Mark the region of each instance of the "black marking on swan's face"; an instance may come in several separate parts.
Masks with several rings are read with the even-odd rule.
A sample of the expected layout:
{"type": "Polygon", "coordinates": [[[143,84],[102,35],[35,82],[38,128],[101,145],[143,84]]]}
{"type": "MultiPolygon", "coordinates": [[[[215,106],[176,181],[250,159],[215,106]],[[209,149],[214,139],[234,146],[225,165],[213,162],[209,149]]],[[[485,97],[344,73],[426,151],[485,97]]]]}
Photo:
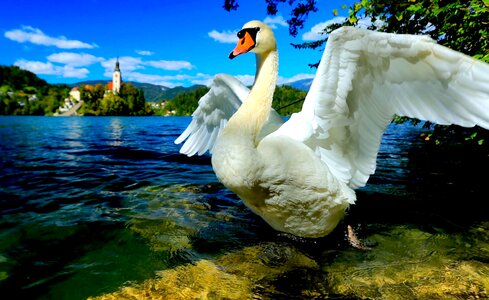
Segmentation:
{"type": "Polygon", "coordinates": [[[256,40],[257,34],[260,30],[260,27],[253,27],[251,28],[244,28],[237,33],[237,36],[239,39],[238,43],[235,49],[229,54],[229,58],[232,59],[237,56],[241,54],[246,53],[252,50],[256,45],[256,40]]]}

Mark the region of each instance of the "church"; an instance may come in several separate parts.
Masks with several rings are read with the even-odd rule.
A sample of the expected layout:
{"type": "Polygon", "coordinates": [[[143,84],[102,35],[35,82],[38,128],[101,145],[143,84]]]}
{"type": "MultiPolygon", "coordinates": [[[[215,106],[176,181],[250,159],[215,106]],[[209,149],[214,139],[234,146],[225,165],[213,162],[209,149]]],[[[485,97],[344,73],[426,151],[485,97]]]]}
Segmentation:
{"type": "Polygon", "coordinates": [[[112,78],[112,82],[109,82],[107,88],[108,88],[107,92],[113,91],[111,92],[114,94],[118,94],[120,91],[122,83],[121,71],[120,70],[119,62],[118,57],[116,61],[115,67],[112,78]]]}
{"type": "MultiPolygon", "coordinates": [[[[119,94],[123,84],[122,79],[118,58],[117,58],[112,78],[112,81],[108,82],[105,89],[104,97],[111,93],[115,95],[119,94]]],[[[76,102],[82,101],[81,100],[80,88],[77,86],[72,88],[69,94],[71,96],[65,100],[67,101],[76,102]]],[[[84,89],[93,91],[95,88],[95,86],[86,84],[83,87],[84,89]]]]}

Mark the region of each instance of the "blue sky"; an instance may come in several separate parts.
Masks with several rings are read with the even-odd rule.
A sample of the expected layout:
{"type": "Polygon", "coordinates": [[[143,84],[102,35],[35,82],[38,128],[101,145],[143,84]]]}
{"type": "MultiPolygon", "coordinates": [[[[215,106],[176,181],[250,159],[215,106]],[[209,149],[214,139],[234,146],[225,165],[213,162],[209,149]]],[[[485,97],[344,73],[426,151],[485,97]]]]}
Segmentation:
{"type": "Polygon", "coordinates": [[[278,42],[280,84],[313,76],[315,70],[308,67],[308,63],[316,63],[323,52],[316,50],[296,50],[290,44],[313,40],[324,23],[334,19],[332,9],[338,9],[340,15],[345,16],[348,12],[340,9],[342,4],[351,3],[351,0],[317,0],[319,11],[310,15],[304,27],[295,38],[290,36],[285,21],[290,13],[290,7],[285,4],[279,6],[279,14],[273,17],[267,16],[265,0],[241,0],[237,11],[227,12],[222,8],[223,0],[147,0],[129,1],[97,0],[75,1],[3,0],[0,6],[0,65],[17,65],[33,72],[50,83],[73,83],[85,80],[111,80],[115,59],[119,57],[123,80],[145,82],[171,87],[198,84],[208,84],[215,74],[224,73],[236,76],[247,84],[252,84],[255,68],[254,55],[245,55],[232,60],[227,59],[237,40],[236,33],[247,21],[255,19],[264,21],[273,27],[278,42]]]}

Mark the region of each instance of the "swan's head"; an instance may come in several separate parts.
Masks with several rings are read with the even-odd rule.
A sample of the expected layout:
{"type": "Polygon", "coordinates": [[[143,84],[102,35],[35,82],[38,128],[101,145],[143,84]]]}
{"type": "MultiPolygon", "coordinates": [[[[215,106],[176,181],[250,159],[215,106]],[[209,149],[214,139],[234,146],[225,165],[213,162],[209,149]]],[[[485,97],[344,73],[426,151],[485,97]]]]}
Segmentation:
{"type": "Polygon", "coordinates": [[[237,35],[239,39],[238,43],[234,50],[229,54],[229,58],[232,59],[237,56],[251,51],[258,54],[265,53],[276,49],[276,43],[275,38],[273,32],[269,26],[262,22],[258,21],[250,21],[244,25],[237,35]]]}

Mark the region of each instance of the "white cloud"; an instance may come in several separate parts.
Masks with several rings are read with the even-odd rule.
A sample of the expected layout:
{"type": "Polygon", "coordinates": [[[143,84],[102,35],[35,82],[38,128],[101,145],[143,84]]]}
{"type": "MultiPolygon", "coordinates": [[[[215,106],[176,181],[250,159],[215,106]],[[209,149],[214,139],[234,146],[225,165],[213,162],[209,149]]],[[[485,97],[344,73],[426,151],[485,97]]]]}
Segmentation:
{"type": "Polygon", "coordinates": [[[59,63],[75,67],[86,66],[105,60],[103,58],[97,57],[89,54],[81,53],[81,54],[69,52],[61,52],[59,53],[51,54],[46,58],[51,62],[59,63]]]}
{"type": "Polygon", "coordinates": [[[212,84],[214,76],[209,75],[205,75],[205,76],[198,77],[190,81],[192,84],[197,85],[203,85],[208,87],[212,84]]]}
{"type": "Polygon", "coordinates": [[[285,78],[280,76],[277,81],[277,84],[280,85],[286,84],[301,80],[306,79],[313,79],[315,75],[314,74],[310,74],[303,73],[295,75],[294,76],[289,78],[285,78]]]}
{"type": "Polygon", "coordinates": [[[52,46],[64,49],[74,49],[85,48],[89,49],[99,47],[95,44],[90,44],[76,40],[69,40],[63,36],[55,37],[51,37],[42,32],[40,29],[29,26],[22,26],[22,29],[18,29],[12,30],[5,32],[4,36],[9,39],[17,42],[22,43],[29,42],[37,45],[52,46]]]}
{"type": "Polygon", "coordinates": [[[177,85],[177,84],[171,82],[169,76],[158,75],[154,74],[145,74],[138,72],[125,72],[127,73],[123,73],[123,77],[124,81],[132,81],[162,85],[168,87],[173,87],[177,85]]]}
{"type": "MultiPolygon", "coordinates": [[[[168,87],[172,87],[182,85],[180,82],[194,78],[188,75],[168,75],[148,74],[139,72],[149,66],[155,68],[173,71],[184,69],[193,69],[194,67],[190,62],[182,61],[168,61],[164,60],[156,61],[145,61],[137,57],[124,56],[118,58],[123,79],[126,81],[133,81],[149,83],[167,86],[168,87]]],[[[112,77],[117,58],[112,58],[100,62],[104,69],[104,76],[110,78],[112,77]]]]}
{"type": "Polygon", "coordinates": [[[323,39],[327,36],[323,34],[324,29],[328,26],[333,24],[342,23],[345,19],[345,17],[341,17],[339,16],[324,22],[319,23],[313,26],[310,31],[307,32],[302,35],[302,39],[305,41],[315,41],[321,39],[323,39]]]}
{"type": "Polygon", "coordinates": [[[176,70],[187,69],[189,70],[194,68],[194,67],[190,62],[184,61],[173,61],[161,60],[159,61],[149,61],[147,64],[153,67],[166,70],[176,70]]]}
{"type": "MultiPolygon", "coordinates": [[[[312,27],[310,31],[307,32],[302,35],[302,39],[305,41],[314,41],[326,38],[328,36],[323,33],[325,28],[333,24],[337,24],[345,22],[346,17],[338,16],[334,18],[317,24],[312,27]]],[[[359,19],[358,22],[357,27],[362,28],[367,28],[372,25],[371,17],[365,17],[367,18],[359,19]]],[[[381,27],[383,25],[383,21],[378,20],[374,23],[377,27],[381,27]]]]}
{"type": "Polygon", "coordinates": [[[190,82],[193,84],[204,84],[213,79],[210,75],[200,73],[195,75],[177,74],[179,75],[166,75],[146,74],[138,72],[128,72],[122,75],[125,81],[132,81],[148,83],[166,86],[171,88],[176,86],[180,86],[184,85],[184,82],[190,82]]]}
{"type": "Polygon", "coordinates": [[[237,35],[237,31],[227,31],[219,32],[215,30],[212,30],[212,31],[208,33],[208,36],[212,38],[216,41],[222,43],[236,43],[238,39],[236,35],[237,35]]]}
{"type": "Polygon", "coordinates": [[[141,58],[126,56],[116,58],[112,58],[107,60],[102,61],[101,64],[105,69],[104,76],[112,78],[113,73],[115,64],[117,59],[119,60],[121,72],[124,77],[126,73],[131,72],[140,69],[144,69],[144,63],[141,58]]]}
{"type": "MultiPolygon", "coordinates": [[[[237,39],[237,34],[238,30],[227,30],[221,31],[213,30],[209,32],[208,33],[209,38],[210,37],[216,41],[222,43],[230,43],[232,44],[237,42],[238,38],[237,39]]],[[[287,22],[286,22],[282,16],[275,16],[273,17],[267,16],[263,22],[270,26],[270,27],[275,29],[279,26],[276,25],[283,26],[288,26],[287,22]]]]}
{"type": "Polygon", "coordinates": [[[280,16],[275,16],[273,17],[267,16],[263,22],[265,23],[272,28],[275,29],[279,26],[276,25],[284,26],[284,27],[288,26],[287,22],[285,21],[283,17],[279,15],[280,16]]]}
{"type": "Polygon", "coordinates": [[[140,55],[146,56],[150,56],[154,54],[154,52],[146,50],[135,50],[136,53],[140,55]]]}
{"type": "Polygon", "coordinates": [[[88,69],[84,68],[76,68],[72,66],[66,65],[67,66],[62,67],[63,72],[62,75],[63,77],[68,78],[86,78],[89,73],[90,73],[88,69]]]}
{"type": "Polygon", "coordinates": [[[56,75],[61,76],[65,78],[86,78],[89,72],[89,70],[85,68],[76,68],[72,66],[67,65],[63,66],[59,66],[55,65],[50,62],[29,61],[22,59],[15,62],[14,65],[37,74],[48,75],[56,75]]]}
{"type": "MultiPolygon", "coordinates": [[[[359,19],[357,25],[357,26],[361,28],[367,28],[372,25],[372,21],[370,17],[365,17],[367,18],[359,19]]],[[[381,27],[384,23],[384,22],[380,20],[376,20],[374,23],[376,27],[381,27]]]]}
{"type": "Polygon", "coordinates": [[[49,62],[45,63],[37,61],[29,61],[22,59],[17,61],[13,64],[23,69],[28,70],[32,72],[37,74],[54,75],[58,75],[59,71],[59,68],[57,71],[53,64],[49,62]]]}
{"type": "Polygon", "coordinates": [[[253,85],[255,77],[254,75],[236,75],[235,77],[240,81],[246,86],[250,86],[253,85]]]}

